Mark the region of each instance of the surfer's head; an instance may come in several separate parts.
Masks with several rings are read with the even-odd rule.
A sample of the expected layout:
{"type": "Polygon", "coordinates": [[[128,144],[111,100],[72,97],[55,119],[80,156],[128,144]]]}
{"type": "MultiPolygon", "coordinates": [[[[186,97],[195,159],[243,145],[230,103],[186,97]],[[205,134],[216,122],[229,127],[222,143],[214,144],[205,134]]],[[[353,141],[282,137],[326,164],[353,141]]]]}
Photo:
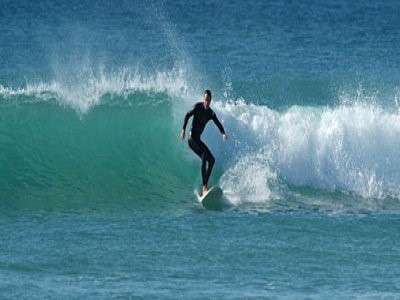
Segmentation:
{"type": "Polygon", "coordinates": [[[207,109],[210,107],[212,97],[211,92],[211,91],[207,89],[206,91],[205,89],[204,96],[204,108],[207,109]]]}

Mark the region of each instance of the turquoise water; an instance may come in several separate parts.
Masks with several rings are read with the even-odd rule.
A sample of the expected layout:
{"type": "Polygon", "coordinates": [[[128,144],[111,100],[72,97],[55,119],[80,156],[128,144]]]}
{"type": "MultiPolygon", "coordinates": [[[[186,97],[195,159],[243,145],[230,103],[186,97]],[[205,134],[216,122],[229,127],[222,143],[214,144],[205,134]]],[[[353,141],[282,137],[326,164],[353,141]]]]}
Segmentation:
{"type": "Polygon", "coordinates": [[[400,35],[398,14],[400,7],[396,1],[351,3],[336,1],[295,3],[286,1],[244,3],[237,1],[191,4],[156,1],[149,3],[130,2],[42,1],[38,3],[7,1],[0,4],[0,222],[0,294],[2,298],[376,298],[397,298],[400,292],[399,253],[400,171],[399,57],[400,35]],[[199,160],[179,138],[184,115],[195,102],[200,101],[205,88],[213,91],[212,106],[230,137],[224,144],[216,127],[209,124],[203,136],[217,160],[210,182],[222,187],[228,207],[221,211],[207,211],[200,206],[194,193],[201,185],[199,160]]]}
{"type": "Polygon", "coordinates": [[[1,225],[4,233],[2,237],[1,290],[2,295],[13,298],[86,298],[135,297],[164,298],[307,298],[311,297],[324,298],[396,298],[399,289],[398,280],[400,274],[396,264],[398,257],[398,233],[392,229],[400,225],[397,216],[369,216],[363,215],[329,216],[319,214],[289,213],[244,213],[240,211],[209,213],[193,208],[180,214],[160,213],[149,215],[131,213],[130,217],[112,216],[96,216],[84,214],[35,215],[2,218],[1,225]]]}

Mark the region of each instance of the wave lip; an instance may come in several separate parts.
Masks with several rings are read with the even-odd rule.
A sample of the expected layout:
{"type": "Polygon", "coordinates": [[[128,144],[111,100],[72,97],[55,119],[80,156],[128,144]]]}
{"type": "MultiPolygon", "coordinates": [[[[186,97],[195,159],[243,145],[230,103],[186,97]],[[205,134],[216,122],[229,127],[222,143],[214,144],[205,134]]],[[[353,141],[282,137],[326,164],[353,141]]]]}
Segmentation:
{"type": "Polygon", "coordinates": [[[28,83],[26,86],[14,88],[0,85],[0,96],[7,99],[14,99],[19,96],[31,96],[35,97],[36,101],[48,101],[54,99],[60,104],[64,106],[70,107],[81,114],[85,114],[93,107],[101,103],[101,99],[104,95],[108,94],[125,97],[135,92],[153,92],[157,93],[164,92],[172,96],[184,96],[188,91],[188,84],[185,78],[185,71],[181,68],[175,68],[169,71],[158,71],[153,74],[145,75],[137,71],[133,71],[128,68],[124,68],[118,71],[109,73],[105,72],[102,67],[97,71],[90,69],[84,70],[73,76],[66,74],[61,75],[49,82],[28,83]]]}

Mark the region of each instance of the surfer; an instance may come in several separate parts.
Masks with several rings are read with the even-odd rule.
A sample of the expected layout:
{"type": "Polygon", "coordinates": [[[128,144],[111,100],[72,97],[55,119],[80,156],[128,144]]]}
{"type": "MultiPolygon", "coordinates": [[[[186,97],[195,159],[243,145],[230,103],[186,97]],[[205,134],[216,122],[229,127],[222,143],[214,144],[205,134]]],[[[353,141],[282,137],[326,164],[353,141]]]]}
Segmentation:
{"type": "Polygon", "coordinates": [[[211,152],[205,144],[200,139],[202,133],[208,121],[213,120],[221,133],[224,141],[227,141],[227,136],[222,125],[214,112],[210,107],[212,98],[210,89],[204,92],[204,101],[196,103],[191,110],[188,111],[185,116],[182,130],[180,136],[182,141],[185,137],[185,131],[189,118],[193,116],[192,124],[188,139],[189,146],[202,160],[201,170],[202,176],[202,193],[203,195],[208,192],[207,185],[215,160],[211,152]]]}

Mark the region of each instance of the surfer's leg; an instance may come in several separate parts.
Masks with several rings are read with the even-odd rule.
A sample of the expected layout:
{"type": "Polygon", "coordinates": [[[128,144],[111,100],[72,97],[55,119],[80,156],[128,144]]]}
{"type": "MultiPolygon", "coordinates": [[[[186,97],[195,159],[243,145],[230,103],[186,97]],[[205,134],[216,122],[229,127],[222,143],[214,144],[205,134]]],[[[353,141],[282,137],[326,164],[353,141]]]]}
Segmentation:
{"type": "Polygon", "coordinates": [[[204,151],[202,157],[202,164],[201,168],[202,178],[202,185],[203,183],[202,190],[202,195],[206,194],[208,191],[207,182],[208,184],[209,174],[209,168],[207,168],[207,161],[206,156],[207,158],[206,151],[204,151]]]}
{"type": "Polygon", "coordinates": [[[205,144],[201,142],[203,151],[202,156],[202,172],[203,182],[203,186],[207,187],[208,181],[212,171],[214,163],[215,163],[215,159],[212,154],[211,152],[205,144]],[[208,166],[206,166],[207,164],[208,162],[208,166]]]}
{"type": "Polygon", "coordinates": [[[202,160],[204,165],[206,164],[205,161],[209,162],[208,163],[207,172],[206,170],[205,177],[205,184],[203,181],[203,185],[207,186],[208,182],[208,179],[210,179],[210,177],[212,170],[214,166],[215,160],[214,156],[212,155],[210,150],[208,149],[206,145],[204,145],[205,149],[205,150],[203,153],[203,155],[202,160]]]}
{"type": "Polygon", "coordinates": [[[188,140],[189,147],[200,157],[202,161],[201,170],[202,179],[203,187],[202,194],[206,193],[207,192],[207,188],[206,181],[207,183],[206,176],[207,171],[206,168],[206,161],[207,160],[203,159],[204,147],[204,143],[203,143],[198,139],[194,139],[190,136],[188,140]]]}
{"type": "Polygon", "coordinates": [[[201,146],[200,140],[196,140],[189,136],[188,143],[189,147],[201,158],[202,158],[203,150],[201,146]]]}
{"type": "Polygon", "coordinates": [[[188,140],[189,147],[201,158],[202,162],[201,169],[203,188],[203,194],[208,191],[207,190],[207,186],[208,182],[215,160],[213,156],[207,146],[199,139],[194,139],[190,136],[188,140]],[[208,162],[208,166],[207,168],[207,164],[208,162]]]}

